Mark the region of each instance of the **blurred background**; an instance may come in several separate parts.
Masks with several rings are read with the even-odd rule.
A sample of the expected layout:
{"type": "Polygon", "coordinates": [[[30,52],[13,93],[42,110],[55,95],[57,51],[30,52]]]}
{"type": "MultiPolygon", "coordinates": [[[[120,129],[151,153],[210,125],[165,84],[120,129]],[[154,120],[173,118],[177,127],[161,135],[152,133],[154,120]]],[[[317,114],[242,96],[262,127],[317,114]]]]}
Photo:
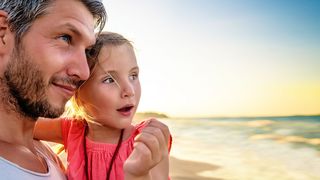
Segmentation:
{"type": "Polygon", "coordinates": [[[140,79],[142,86],[142,96],[138,112],[137,119],[149,116],[157,116],[170,127],[173,137],[170,172],[173,180],[186,179],[284,179],[320,179],[320,30],[320,1],[316,0],[171,0],[102,0],[108,12],[108,20],[105,30],[120,33],[132,41],[134,46],[140,68],[140,79]]]}

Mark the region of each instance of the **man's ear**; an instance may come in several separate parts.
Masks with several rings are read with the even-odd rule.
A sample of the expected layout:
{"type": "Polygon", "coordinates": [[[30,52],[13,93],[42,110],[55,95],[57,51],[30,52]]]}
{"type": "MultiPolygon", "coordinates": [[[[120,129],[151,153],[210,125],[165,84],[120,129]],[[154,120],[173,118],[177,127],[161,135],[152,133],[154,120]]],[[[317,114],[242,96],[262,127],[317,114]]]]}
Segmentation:
{"type": "Polygon", "coordinates": [[[8,25],[7,18],[8,14],[5,11],[1,10],[0,11],[0,46],[3,45],[5,45],[5,37],[8,29],[8,25]]]}
{"type": "Polygon", "coordinates": [[[8,15],[6,11],[0,10],[0,73],[9,58],[14,45],[14,39],[13,34],[10,29],[9,26],[9,24],[7,20],[8,15]]]}

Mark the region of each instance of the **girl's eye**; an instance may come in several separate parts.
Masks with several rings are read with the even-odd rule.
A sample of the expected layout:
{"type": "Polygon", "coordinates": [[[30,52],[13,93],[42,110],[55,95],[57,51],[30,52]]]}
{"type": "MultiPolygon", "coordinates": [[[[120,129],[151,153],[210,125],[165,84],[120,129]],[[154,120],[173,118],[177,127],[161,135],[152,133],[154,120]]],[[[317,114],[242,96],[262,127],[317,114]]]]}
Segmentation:
{"type": "Polygon", "coordinates": [[[138,73],[135,73],[129,76],[131,77],[128,77],[132,80],[136,80],[138,77],[138,73]]]}
{"type": "Polygon", "coordinates": [[[107,77],[107,78],[103,80],[103,82],[109,84],[114,82],[114,79],[110,77],[107,77]]]}
{"type": "Polygon", "coordinates": [[[65,35],[61,35],[59,38],[64,41],[68,43],[69,45],[71,43],[72,37],[70,35],[64,34],[65,35]]]}

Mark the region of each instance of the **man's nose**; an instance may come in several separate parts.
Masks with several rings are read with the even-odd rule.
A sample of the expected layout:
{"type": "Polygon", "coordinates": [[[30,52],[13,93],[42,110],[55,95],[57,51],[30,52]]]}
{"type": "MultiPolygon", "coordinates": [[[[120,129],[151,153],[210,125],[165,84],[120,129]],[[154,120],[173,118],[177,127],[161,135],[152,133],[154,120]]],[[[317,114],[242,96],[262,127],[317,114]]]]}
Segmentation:
{"type": "Polygon", "coordinates": [[[89,78],[90,72],[88,63],[85,51],[81,51],[80,50],[76,52],[71,56],[70,65],[67,72],[69,76],[73,76],[78,78],[81,80],[86,80],[89,78]]]}

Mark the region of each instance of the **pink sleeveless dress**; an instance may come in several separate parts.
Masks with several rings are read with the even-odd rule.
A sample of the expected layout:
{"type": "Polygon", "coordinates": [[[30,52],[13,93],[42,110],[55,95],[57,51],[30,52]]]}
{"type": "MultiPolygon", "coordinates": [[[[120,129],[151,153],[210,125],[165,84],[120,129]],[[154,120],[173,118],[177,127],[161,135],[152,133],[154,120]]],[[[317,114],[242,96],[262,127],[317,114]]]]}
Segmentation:
{"type": "MultiPolygon", "coordinates": [[[[61,125],[62,129],[63,143],[68,154],[67,158],[68,164],[67,171],[67,175],[69,180],[86,180],[85,166],[84,153],[84,147],[85,123],[81,121],[77,120],[68,119],[63,119],[61,125]]],[[[87,138],[86,139],[86,143],[88,163],[87,165],[88,171],[88,180],[105,180],[106,178],[107,170],[117,145],[113,144],[100,143],[94,142],[87,138]]],[[[117,156],[113,164],[112,169],[110,176],[110,179],[124,180],[123,165],[125,161],[133,150],[134,139],[136,135],[138,135],[147,123],[143,122],[135,126],[135,129],[129,138],[122,142],[122,143],[117,156]]],[[[170,141],[169,152],[171,147],[171,137],[170,141]]]]}

